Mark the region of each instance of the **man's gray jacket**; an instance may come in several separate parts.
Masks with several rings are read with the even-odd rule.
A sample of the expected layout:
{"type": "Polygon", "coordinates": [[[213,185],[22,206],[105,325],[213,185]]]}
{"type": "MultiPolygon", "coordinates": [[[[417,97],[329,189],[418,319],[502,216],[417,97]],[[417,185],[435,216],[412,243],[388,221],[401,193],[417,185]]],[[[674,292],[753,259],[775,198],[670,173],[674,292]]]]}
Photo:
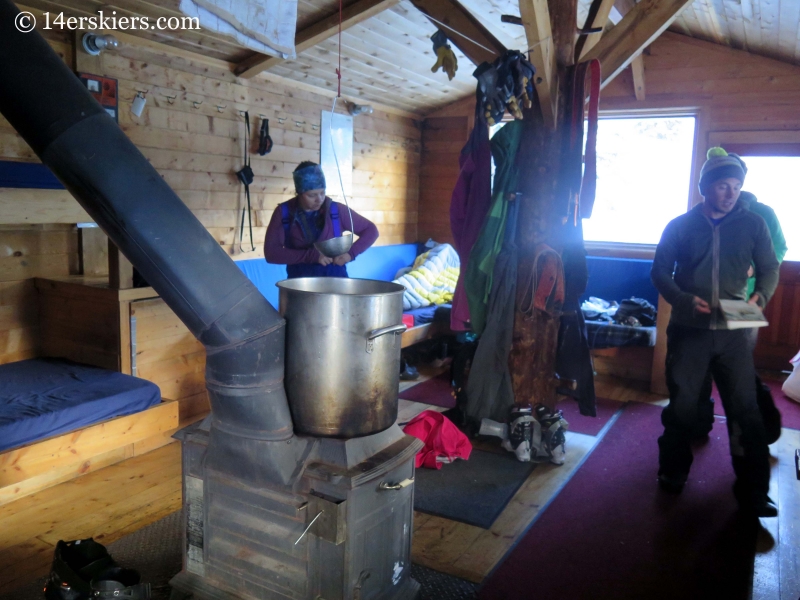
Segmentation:
{"type": "Polygon", "coordinates": [[[779,266],[767,226],[762,217],[746,209],[742,202],[738,202],[733,210],[716,225],[704,214],[702,204],[674,219],[668,224],[657,247],[651,274],[652,281],[659,292],[672,307],[671,322],[687,326],[709,329],[725,329],[725,323],[718,308],[720,299],[735,299],[746,300],[747,273],[751,263],[755,265],[756,280],[755,291],[759,296],[758,304],[763,308],[774,293],[779,277],[779,266]],[[694,313],[693,296],[702,297],[712,308],[711,315],[694,313]]]}

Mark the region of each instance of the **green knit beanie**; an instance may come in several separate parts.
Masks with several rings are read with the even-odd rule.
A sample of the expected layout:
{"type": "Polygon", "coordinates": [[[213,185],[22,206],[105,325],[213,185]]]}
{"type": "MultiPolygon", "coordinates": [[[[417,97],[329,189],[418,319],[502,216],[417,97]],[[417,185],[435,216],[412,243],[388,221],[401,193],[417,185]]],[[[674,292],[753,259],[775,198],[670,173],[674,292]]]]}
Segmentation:
{"type": "Polygon", "coordinates": [[[722,147],[713,147],[707,151],[707,159],[701,170],[699,184],[700,191],[703,196],[706,196],[706,191],[710,185],[719,180],[729,178],[735,178],[744,183],[745,177],[745,172],[743,168],[743,162],[737,155],[729,155],[722,147]]]}

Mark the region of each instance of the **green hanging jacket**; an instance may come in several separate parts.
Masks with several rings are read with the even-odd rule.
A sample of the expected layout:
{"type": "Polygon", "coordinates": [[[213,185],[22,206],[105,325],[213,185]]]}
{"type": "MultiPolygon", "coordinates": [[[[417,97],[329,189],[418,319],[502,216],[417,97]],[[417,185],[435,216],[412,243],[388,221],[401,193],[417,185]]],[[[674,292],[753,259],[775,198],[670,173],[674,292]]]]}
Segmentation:
{"type": "Polygon", "coordinates": [[[524,125],[522,121],[513,121],[502,127],[492,138],[491,147],[496,169],[493,185],[492,202],[485,222],[471,251],[466,269],[465,290],[469,307],[472,330],[478,334],[482,333],[486,324],[486,315],[495,263],[502,246],[508,209],[508,198],[511,193],[516,193],[517,177],[515,162],[521,136],[524,125]]]}

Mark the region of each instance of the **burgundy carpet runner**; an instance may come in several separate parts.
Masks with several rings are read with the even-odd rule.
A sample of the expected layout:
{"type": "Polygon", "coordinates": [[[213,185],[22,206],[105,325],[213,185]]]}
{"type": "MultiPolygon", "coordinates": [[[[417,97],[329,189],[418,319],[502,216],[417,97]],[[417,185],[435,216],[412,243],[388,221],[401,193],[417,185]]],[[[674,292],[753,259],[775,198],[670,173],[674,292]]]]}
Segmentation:
{"type": "Polygon", "coordinates": [[[660,407],[629,402],[602,440],[496,571],[489,577],[478,596],[484,600],[526,600],[532,598],[553,598],[575,600],[667,600],[710,599],[743,600],[748,597],[758,523],[739,515],[731,489],[733,481],[725,424],[716,422],[708,442],[695,448],[695,459],[687,486],[679,497],[660,492],[656,480],[658,453],[656,439],[661,434],[660,407]]]}
{"type": "MultiPolygon", "coordinates": [[[[781,421],[782,427],[790,429],[800,429],[800,404],[786,397],[782,390],[783,382],[769,379],[762,379],[763,383],[770,387],[776,406],[781,414],[781,421]]],[[[724,410],[715,384],[711,395],[715,398],[714,413],[721,416],[724,415],[724,410]]]]}
{"type": "Polygon", "coordinates": [[[561,410],[565,419],[569,424],[569,431],[593,436],[597,435],[611,418],[617,411],[623,403],[619,401],[598,397],[596,400],[596,417],[588,417],[580,414],[577,402],[571,398],[566,398],[562,400],[556,405],[556,409],[561,410]]]}
{"type": "Polygon", "coordinates": [[[413,386],[399,393],[400,399],[424,403],[446,408],[453,408],[456,404],[455,398],[452,394],[450,375],[449,371],[413,386]]]}

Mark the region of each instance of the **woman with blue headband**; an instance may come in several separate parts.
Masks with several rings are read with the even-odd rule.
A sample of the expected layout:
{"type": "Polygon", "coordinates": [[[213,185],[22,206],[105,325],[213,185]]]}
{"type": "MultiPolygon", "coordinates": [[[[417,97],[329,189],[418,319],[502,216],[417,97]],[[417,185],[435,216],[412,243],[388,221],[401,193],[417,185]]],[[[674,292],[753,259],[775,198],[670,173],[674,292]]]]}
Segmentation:
{"type": "Polygon", "coordinates": [[[287,265],[287,278],[310,277],[348,277],[346,265],[373,244],[378,238],[378,230],[372,222],[353,211],[348,211],[346,206],[333,201],[325,195],[326,181],[320,165],[305,160],[294,170],[293,177],[297,196],[279,205],[274,212],[267,229],[264,251],[267,263],[287,265]],[[324,256],[314,247],[314,243],[341,236],[343,231],[352,231],[358,238],[348,252],[334,258],[324,256]]]}

